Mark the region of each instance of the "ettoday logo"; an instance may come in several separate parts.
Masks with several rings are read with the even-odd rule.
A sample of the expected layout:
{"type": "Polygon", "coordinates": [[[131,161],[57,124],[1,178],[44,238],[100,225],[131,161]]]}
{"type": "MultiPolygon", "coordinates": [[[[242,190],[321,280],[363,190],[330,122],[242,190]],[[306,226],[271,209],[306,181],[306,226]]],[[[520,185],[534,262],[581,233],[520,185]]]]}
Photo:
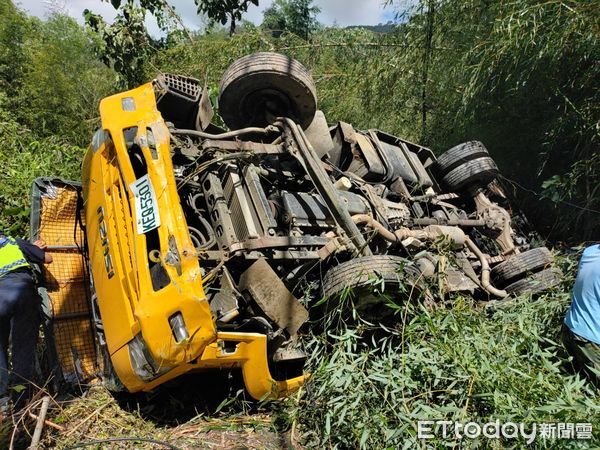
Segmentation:
{"type": "Polygon", "coordinates": [[[537,439],[574,439],[587,440],[592,439],[592,423],[521,423],[509,422],[501,423],[499,419],[493,422],[489,422],[482,424],[475,422],[462,422],[442,420],[438,421],[418,421],[417,426],[417,435],[419,439],[431,439],[437,437],[445,439],[476,439],[482,437],[490,439],[524,439],[528,445],[537,439]]]}

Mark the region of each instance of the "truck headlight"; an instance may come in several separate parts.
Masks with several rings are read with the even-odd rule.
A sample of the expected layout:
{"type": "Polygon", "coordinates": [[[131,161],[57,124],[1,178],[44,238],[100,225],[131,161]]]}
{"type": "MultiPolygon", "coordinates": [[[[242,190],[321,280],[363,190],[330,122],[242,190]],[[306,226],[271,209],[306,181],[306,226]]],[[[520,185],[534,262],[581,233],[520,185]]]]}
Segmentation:
{"type": "Polygon", "coordinates": [[[128,347],[131,364],[134,371],[138,377],[145,381],[151,381],[159,375],[157,365],[149,351],[143,338],[141,332],[129,342],[128,347]]]}

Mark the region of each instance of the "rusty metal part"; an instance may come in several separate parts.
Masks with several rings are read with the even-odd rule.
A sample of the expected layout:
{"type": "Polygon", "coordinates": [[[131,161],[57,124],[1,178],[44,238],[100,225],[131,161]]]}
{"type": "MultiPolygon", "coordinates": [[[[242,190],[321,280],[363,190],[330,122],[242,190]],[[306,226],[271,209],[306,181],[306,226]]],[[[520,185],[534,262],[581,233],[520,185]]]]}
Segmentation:
{"type": "Polygon", "coordinates": [[[367,214],[360,214],[352,216],[352,221],[357,225],[364,225],[368,226],[374,230],[385,239],[389,241],[394,243],[399,242],[402,240],[396,233],[389,230],[384,227],[381,223],[376,220],[371,216],[367,214]]]}
{"type": "Polygon", "coordinates": [[[433,225],[429,225],[420,231],[424,231],[430,240],[434,240],[443,237],[449,240],[459,247],[463,246],[467,238],[463,230],[457,227],[453,226],[433,225]]]}
{"type": "Polygon", "coordinates": [[[201,143],[201,148],[206,151],[211,150],[229,151],[238,152],[250,152],[256,154],[263,154],[276,155],[285,153],[285,151],[282,144],[273,144],[275,143],[268,144],[257,142],[235,140],[233,141],[225,141],[213,139],[206,139],[201,143]]]}
{"type": "Polygon", "coordinates": [[[468,291],[473,295],[474,290],[481,286],[475,275],[475,280],[461,268],[454,267],[453,265],[448,264],[444,269],[443,273],[440,273],[441,282],[445,293],[456,292],[461,292],[468,291]]]}
{"type": "Polygon", "coordinates": [[[239,307],[238,300],[243,298],[237,289],[228,268],[224,267],[220,279],[220,288],[210,300],[210,308],[218,321],[226,323],[236,317],[239,313],[239,307]]]}
{"type": "MultiPolygon", "coordinates": [[[[488,263],[487,256],[483,254],[472,240],[458,227],[454,227],[435,225],[428,226],[421,230],[411,230],[407,228],[401,228],[393,232],[387,229],[380,223],[368,215],[357,215],[352,217],[355,223],[366,225],[372,228],[388,241],[393,242],[403,241],[410,238],[425,240],[433,240],[442,236],[446,237],[459,246],[465,245],[479,258],[481,265],[481,280],[474,279],[484,290],[497,297],[503,298],[507,296],[506,292],[495,288],[490,281],[490,268],[488,263]]],[[[472,278],[471,274],[465,271],[466,275],[472,278]]]]}
{"type": "Polygon", "coordinates": [[[504,255],[515,253],[519,253],[512,238],[511,218],[509,213],[505,209],[494,203],[481,191],[473,197],[475,202],[478,215],[485,223],[486,230],[489,230],[495,240],[501,248],[504,255]]]}
{"type": "MultiPolygon", "coordinates": [[[[282,222],[298,228],[309,227],[331,228],[335,226],[336,224],[321,196],[315,193],[309,193],[281,191],[280,196],[276,197],[280,208],[277,213],[276,217],[282,222]]],[[[369,204],[363,197],[353,193],[344,191],[337,191],[338,201],[351,215],[358,214],[370,213],[371,209],[369,204]]]]}
{"type": "Polygon", "coordinates": [[[240,136],[248,134],[267,134],[279,131],[276,127],[270,126],[265,127],[249,127],[218,134],[212,134],[196,130],[182,129],[171,128],[169,130],[171,134],[180,135],[185,135],[199,137],[205,139],[226,139],[240,136]]]}
{"type": "Polygon", "coordinates": [[[233,224],[229,207],[225,198],[221,181],[215,173],[209,173],[202,184],[204,197],[207,201],[208,212],[219,243],[221,247],[226,248],[238,241],[233,224]]]}
{"type": "Polygon", "coordinates": [[[347,250],[346,246],[341,242],[338,237],[332,239],[324,246],[318,250],[318,255],[321,260],[325,260],[326,259],[333,254],[342,251],[347,250]]]}
{"type": "Polygon", "coordinates": [[[493,287],[490,281],[490,269],[486,255],[484,255],[474,242],[468,237],[466,237],[465,242],[466,245],[472,253],[473,253],[478,257],[481,264],[481,287],[488,292],[493,295],[502,298],[504,298],[508,296],[507,292],[493,287]]]}
{"type": "Polygon", "coordinates": [[[360,177],[367,181],[380,182],[384,182],[388,174],[388,169],[372,142],[368,137],[360,133],[355,133],[354,137],[356,144],[351,144],[351,150],[353,157],[347,170],[356,174],[360,177]]]}
{"type": "Polygon", "coordinates": [[[239,283],[239,288],[242,293],[247,292],[267,317],[277,324],[280,328],[285,329],[292,336],[296,334],[298,330],[308,319],[308,311],[304,307],[289,291],[280,278],[270,266],[265,259],[259,259],[241,275],[239,283]]]}
{"type": "Polygon", "coordinates": [[[386,228],[371,216],[366,214],[360,214],[352,216],[354,223],[368,226],[373,229],[385,239],[394,243],[403,241],[409,238],[413,238],[421,240],[434,240],[443,236],[452,241],[455,245],[460,246],[465,244],[466,236],[460,228],[440,225],[431,225],[419,230],[412,230],[404,227],[391,231],[386,228]]]}
{"type": "Polygon", "coordinates": [[[269,248],[308,247],[312,246],[319,247],[327,244],[329,239],[325,237],[315,236],[278,236],[274,237],[263,237],[254,239],[250,239],[234,244],[230,246],[230,252],[233,253],[239,250],[255,250],[269,248]]]}
{"type": "Polygon", "coordinates": [[[430,218],[415,218],[410,220],[411,224],[418,226],[435,225],[454,226],[477,227],[481,227],[486,225],[485,220],[481,219],[452,219],[430,218]]]}

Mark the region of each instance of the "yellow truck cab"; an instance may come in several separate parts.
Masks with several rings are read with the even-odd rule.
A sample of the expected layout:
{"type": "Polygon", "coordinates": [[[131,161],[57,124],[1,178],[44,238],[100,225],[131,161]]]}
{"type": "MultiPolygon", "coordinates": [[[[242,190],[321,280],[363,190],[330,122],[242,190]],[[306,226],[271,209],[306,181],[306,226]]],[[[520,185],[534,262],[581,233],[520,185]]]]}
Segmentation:
{"type": "Polygon", "coordinates": [[[95,135],[83,162],[82,179],[88,255],[94,295],[98,307],[110,363],[118,379],[129,392],[147,391],[181,374],[194,370],[240,367],[249,393],[256,399],[285,395],[301,386],[305,377],[301,375],[288,380],[275,381],[268,370],[266,336],[256,333],[218,332],[203,286],[203,279],[196,249],[190,237],[175,182],[171,160],[169,131],[157,108],[154,85],[149,83],[135,89],[106,98],[100,104],[102,127],[95,135]]]}

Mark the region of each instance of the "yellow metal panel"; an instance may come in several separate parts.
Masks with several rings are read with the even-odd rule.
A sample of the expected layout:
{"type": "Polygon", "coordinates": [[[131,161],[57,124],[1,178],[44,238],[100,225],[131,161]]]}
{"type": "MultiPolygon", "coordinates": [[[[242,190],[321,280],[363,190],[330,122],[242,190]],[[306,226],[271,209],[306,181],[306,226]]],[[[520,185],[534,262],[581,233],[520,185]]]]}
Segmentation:
{"type": "Polygon", "coordinates": [[[107,329],[105,333],[109,352],[113,353],[132,339],[135,335],[135,320],[131,306],[132,300],[129,296],[135,296],[135,291],[131,292],[125,287],[124,272],[121,260],[116,252],[118,240],[118,229],[115,223],[114,215],[110,213],[112,206],[107,202],[110,200],[111,184],[110,172],[115,170],[109,161],[110,146],[105,146],[94,155],[94,163],[89,166],[90,183],[88,188],[84,191],[84,207],[87,226],[86,231],[91,272],[102,319],[107,329]],[[107,269],[107,260],[114,267],[110,273],[107,269]]]}
{"type": "Polygon", "coordinates": [[[299,389],[305,383],[305,375],[283,381],[277,381],[273,379],[270,373],[267,361],[267,339],[265,335],[256,333],[245,333],[221,332],[217,335],[220,341],[207,347],[202,357],[201,365],[205,367],[220,367],[230,362],[238,362],[241,366],[246,388],[250,395],[257,400],[266,399],[274,399],[287,396],[299,389]],[[228,353],[222,344],[227,341],[237,343],[234,351],[228,353]]]}
{"type": "MultiPolygon", "coordinates": [[[[306,376],[301,376],[283,381],[277,381],[273,379],[268,367],[267,358],[267,344],[265,335],[257,333],[245,333],[219,332],[217,341],[207,346],[200,360],[192,364],[179,365],[160,377],[145,384],[136,377],[129,374],[125,380],[121,379],[124,384],[137,386],[135,390],[150,391],[158,386],[187,372],[200,370],[241,368],[246,388],[249,394],[257,400],[282,398],[295,392],[306,382],[306,376]],[[235,350],[229,352],[225,350],[224,342],[231,342],[236,343],[235,350]]],[[[127,349],[123,348],[113,356],[113,363],[122,366],[129,363],[129,355],[127,349]]]]}
{"type": "Polygon", "coordinates": [[[103,99],[100,108],[103,129],[110,135],[111,140],[88,150],[84,167],[86,217],[91,226],[87,230],[90,249],[90,259],[99,306],[110,353],[115,361],[115,371],[129,390],[139,390],[139,383],[132,381],[130,364],[124,357],[116,357],[116,353],[141,330],[147,349],[160,367],[173,367],[198,358],[206,346],[216,338],[215,326],[203,288],[199,265],[176,190],[170,155],[170,138],[168,130],[157,110],[152,85],[147,84],[136,89],[103,99]],[[169,247],[169,237],[174,240],[181,260],[180,275],[175,267],[164,264],[172,283],[158,291],[154,291],[148,267],[148,250],[145,235],[138,233],[135,217],[135,201],[129,187],[136,179],[126,146],[123,130],[132,127],[138,127],[137,143],[147,142],[147,130],[151,129],[156,144],[157,158],[153,157],[147,145],[141,145],[152,184],[156,193],[161,225],[158,229],[161,258],[165,257],[169,247]],[[190,337],[183,342],[176,343],[168,320],[175,312],[182,315],[190,337]],[[106,263],[107,253],[111,262],[106,263]]]}
{"type": "Polygon", "coordinates": [[[299,388],[304,381],[304,376],[285,381],[274,381],[268,369],[266,335],[251,333],[219,333],[218,338],[215,325],[204,291],[197,256],[189,234],[177,191],[170,154],[170,138],[168,130],[156,106],[152,84],[147,84],[136,89],[104,99],[100,107],[103,130],[110,140],[95,139],[85,158],[82,171],[90,260],[100,310],[113,366],[121,382],[131,392],[151,390],[163,383],[189,371],[216,368],[241,368],[248,391],[255,399],[283,397],[299,388]],[[181,263],[180,268],[164,263],[171,282],[162,289],[154,291],[148,265],[149,252],[145,235],[138,233],[135,217],[135,198],[129,187],[136,179],[122,130],[137,126],[136,142],[140,146],[156,196],[161,223],[157,229],[160,245],[160,258],[164,261],[169,248],[169,239],[175,242],[181,263]],[[135,373],[130,357],[128,344],[140,330],[148,351],[163,373],[150,381],[144,381],[135,373]],[[190,338],[176,342],[168,320],[176,312],[182,315],[190,338]],[[148,128],[152,131],[157,152],[152,154],[147,144],[148,128]],[[236,342],[235,351],[225,352],[224,341],[236,342]]]}

